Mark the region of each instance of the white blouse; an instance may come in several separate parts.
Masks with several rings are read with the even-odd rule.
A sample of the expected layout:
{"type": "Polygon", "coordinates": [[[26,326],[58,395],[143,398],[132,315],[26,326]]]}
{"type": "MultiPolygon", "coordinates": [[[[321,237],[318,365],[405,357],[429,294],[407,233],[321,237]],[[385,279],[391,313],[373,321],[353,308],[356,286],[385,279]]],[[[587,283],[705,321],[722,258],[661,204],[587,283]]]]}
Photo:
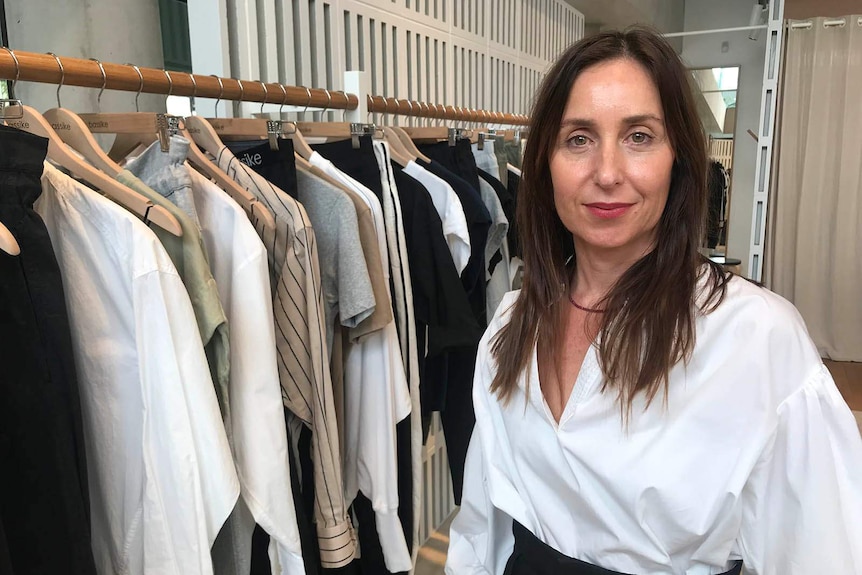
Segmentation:
{"type": "Polygon", "coordinates": [[[696,320],[697,344],[690,362],[671,369],[667,404],[660,395],[647,410],[642,397],[636,399],[628,430],[623,429],[614,391],[601,393],[602,374],[594,348],[587,353],[575,387],[557,426],[540,390],[535,354],[510,403],[504,407],[489,390],[495,369],[489,342],[505,323],[518,293],[507,294],[480,344],[474,383],[476,426],[468,454],[462,507],[453,524],[446,572],[451,575],[502,573],[513,548],[512,519],[517,520],[541,540],[566,555],[623,573],[714,575],[728,570],[733,560],[743,559],[746,574],[767,575],[862,574],[862,441],[854,419],[817,352],[797,311],[785,299],[736,277],[717,311],[696,320]]]}

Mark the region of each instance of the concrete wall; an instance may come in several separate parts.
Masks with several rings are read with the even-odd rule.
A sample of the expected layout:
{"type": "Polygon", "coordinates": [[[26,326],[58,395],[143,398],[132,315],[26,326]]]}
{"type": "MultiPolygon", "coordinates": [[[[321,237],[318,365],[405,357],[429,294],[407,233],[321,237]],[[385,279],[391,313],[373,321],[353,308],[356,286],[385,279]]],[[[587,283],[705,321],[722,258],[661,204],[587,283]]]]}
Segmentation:
{"type": "MultiPolygon", "coordinates": [[[[9,45],[14,50],[37,52],[54,52],[60,56],[84,58],[96,57],[106,62],[127,63],[160,68],[164,67],[158,4],[157,0],[5,0],[9,45]]],[[[30,106],[42,111],[56,106],[56,85],[19,82],[15,94],[30,106]]],[[[78,112],[99,112],[97,104],[98,90],[66,86],[61,91],[62,106],[78,112]]],[[[123,112],[134,111],[135,93],[105,91],[101,101],[101,112],[123,112]]],[[[139,99],[141,111],[164,111],[164,96],[142,94],[139,99]]]]}
{"type": "MultiPolygon", "coordinates": [[[[742,273],[746,275],[751,235],[752,208],[755,183],[756,141],[746,133],[749,128],[756,133],[759,119],[765,49],[765,35],[762,31],[757,41],[750,40],[746,31],[734,33],[702,35],[684,38],[682,56],[690,68],[701,68],[727,66],[740,66],[740,71],[737,98],[737,113],[728,234],[728,256],[740,259],[743,263],[742,273]],[[728,42],[727,52],[722,52],[722,42],[728,42]]],[[[752,0],[725,0],[718,2],[711,0],[687,0],[685,8],[685,31],[723,28],[748,25],[752,4],[752,0]]]]}

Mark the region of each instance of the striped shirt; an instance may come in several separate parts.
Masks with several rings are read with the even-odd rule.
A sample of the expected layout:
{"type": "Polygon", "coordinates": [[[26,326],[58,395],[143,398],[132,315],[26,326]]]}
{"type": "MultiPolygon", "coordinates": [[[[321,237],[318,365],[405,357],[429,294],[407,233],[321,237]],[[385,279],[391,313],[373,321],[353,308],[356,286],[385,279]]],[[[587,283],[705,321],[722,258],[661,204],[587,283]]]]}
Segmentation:
{"type": "Polygon", "coordinates": [[[337,568],[348,564],[355,556],[356,542],[345,504],[340,451],[331,378],[326,354],[323,298],[315,235],[305,210],[299,203],[249,168],[224,147],[216,159],[219,167],[266,206],[275,218],[275,229],[266,228],[260,221],[253,222],[267,250],[272,284],[279,375],[284,405],[312,431],[312,460],[314,469],[315,499],[314,510],[322,567],[337,568]]]}

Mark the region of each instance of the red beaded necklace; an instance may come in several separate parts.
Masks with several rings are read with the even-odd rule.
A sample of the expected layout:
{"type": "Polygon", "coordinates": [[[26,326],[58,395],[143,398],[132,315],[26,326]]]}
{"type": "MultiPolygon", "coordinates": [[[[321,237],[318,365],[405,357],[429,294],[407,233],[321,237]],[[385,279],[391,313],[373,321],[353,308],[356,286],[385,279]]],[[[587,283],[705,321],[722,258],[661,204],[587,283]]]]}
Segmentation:
{"type": "Polygon", "coordinates": [[[568,294],[568,298],[571,304],[576,308],[580,310],[584,311],[588,313],[603,313],[606,311],[603,309],[598,309],[590,308],[583,306],[579,304],[574,300],[570,294],[568,294]]]}

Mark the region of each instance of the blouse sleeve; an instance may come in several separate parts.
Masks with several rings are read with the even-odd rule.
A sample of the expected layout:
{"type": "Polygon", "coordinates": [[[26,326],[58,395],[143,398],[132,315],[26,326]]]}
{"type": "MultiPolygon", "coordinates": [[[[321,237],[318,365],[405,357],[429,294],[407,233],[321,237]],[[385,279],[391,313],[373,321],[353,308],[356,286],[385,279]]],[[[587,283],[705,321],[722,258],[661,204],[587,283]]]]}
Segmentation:
{"type": "Polygon", "coordinates": [[[746,573],[758,575],[809,575],[815,573],[828,573],[832,575],[862,575],[862,440],[856,421],[837,389],[826,367],[821,365],[804,386],[782,402],[778,409],[777,426],[743,493],[743,517],[738,549],[744,561],[746,573]]]}
{"type": "Polygon", "coordinates": [[[512,532],[512,518],[495,506],[491,499],[490,471],[489,455],[493,453],[495,446],[486,444],[495,437],[489,411],[494,400],[489,390],[492,379],[488,349],[490,337],[499,321],[500,309],[507,308],[505,299],[479,345],[473,385],[473,398],[476,417],[476,423],[466,457],[461,507],[452,524],[450,531],[450,543],[445,571],[447,575],[501,575],[514,546],[514,538],[512,532]]]}
{"type": "Polygon", "coordinates": [[[446,575],[495,575],[502,574],[514,544],[512,532],[512,519],[494,507],[489,498],[483,451],[479,434],[474,432],[468,450],[465,467],[465,475],[461,507],[452,524],[450,532],[450,543],[445,571],[446,575]]]}

